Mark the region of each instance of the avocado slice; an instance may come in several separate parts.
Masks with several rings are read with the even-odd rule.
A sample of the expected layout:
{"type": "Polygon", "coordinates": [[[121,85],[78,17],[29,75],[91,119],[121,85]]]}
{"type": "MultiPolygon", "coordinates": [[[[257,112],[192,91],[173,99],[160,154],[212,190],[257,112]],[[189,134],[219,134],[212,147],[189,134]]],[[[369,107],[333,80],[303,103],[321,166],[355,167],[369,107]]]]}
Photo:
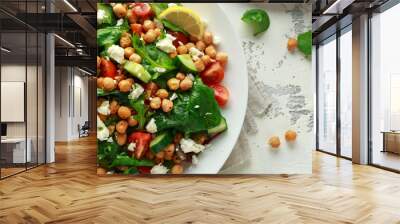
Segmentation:
{"type": "Polygon", "coordinates": [[[195,65],[190,55],[188,54],[181,54],[183,55],[178,55],[177,58],[181,67],[182,70],[189,73],[197,73],[197,70],[195,65]]]}
{"type": "Polygon", "coordinates": [[[150,82],[151,76],[147,70],[140,64],[130,61],[129,61],[125,63],[124,68],[125,70],[135,77],[146,83],[150,82]]]}

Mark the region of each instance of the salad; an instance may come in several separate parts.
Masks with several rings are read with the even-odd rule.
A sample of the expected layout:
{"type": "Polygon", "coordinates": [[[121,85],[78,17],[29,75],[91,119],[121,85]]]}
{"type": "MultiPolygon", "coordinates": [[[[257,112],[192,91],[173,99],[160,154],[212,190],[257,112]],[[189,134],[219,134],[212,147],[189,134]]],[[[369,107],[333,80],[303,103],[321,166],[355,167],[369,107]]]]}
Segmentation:
{"type": "Polygon", "coordinates": [[[181,5],[168,3],[99,3],[97,14],[97,42],[98,46],[97,67],[97,104],[98,174],[120,173],[125,174],[182,174],[186,167],[202,162],[197,156],[205,150],[212,139],[227,130],[228,125],[221,111],[228,101],[229,92],[221,83],[224,78],[224,72],[229,58],[226,53],[218,51],[219,38],[206,30],[206,24],[197,13],[181,5]]]}

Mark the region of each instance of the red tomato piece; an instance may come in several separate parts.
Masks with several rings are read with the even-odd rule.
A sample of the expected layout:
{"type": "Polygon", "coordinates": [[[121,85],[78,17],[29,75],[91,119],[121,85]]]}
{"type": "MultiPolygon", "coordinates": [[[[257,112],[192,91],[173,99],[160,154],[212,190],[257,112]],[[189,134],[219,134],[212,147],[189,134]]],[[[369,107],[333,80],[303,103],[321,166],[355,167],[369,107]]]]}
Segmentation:
{"type": "Polygon", "coordinates": [[[175,47],[179,47],[180,45],[180,41],[183,44],[187,44],[189,42],[189,38],[184,34],[181,32],[175,32],[169,31],[171,32],[167,32],[176,38],[173,42],[173,44],[175,47]]]}
{"type": "Polygon", "coordinates": [[[142,29],[142,25],[140,24],[134,23],[136,24],[132,24],[130,25],[131,29],[132,32],[139,35],[143,32],[142,29]]]}
{"type": "Polygon", "coordinates": [[[224,107],[226,104],[229,98],[229,91],[222,85],[218,84],[215,84],[208,86],[214,90],[214,92],[215,98],[220,107],[224,107]]]}
{"type": "Polygon", "coordinates": [[[117,76],[117,71],[116,67],[113,62],[109,61],[111,60],[107,60],[103,58],[101,60],[101,65],[100,63],[101,68],[101,72],[102,76],[106,77],[115,78],[116,74],[117,76]]]}
{"type": "Polygon", "coordinates": [[[140,174],[150,174],[151,168],[152,167],[142,166],[138,166],[137,168],[140,174]]]}
{"type": "Polygon", "coordinates": [[[128,141],[130,143],[135,143],[136,145],[136,147],[134,153],[136,159],[141,159],[142,156],[146,153],[149,148],[149,146],[151,139],[152,138],[150,133],[143,132],[137,131],[139,132],[134,132],[129,136],[128,141]]]}
{"type": "Polygon", "coordinates": [[[220,83],[224,78],[224,69],[222,65],[218,62],[214,62],[203,71],[200,75],[204,83],[208,85],[220,83]]]}
{"type": "Polygon", "coordinates": [[[149,4],[147,3],[135,3],[134,7],[133,8],[133,12],[139,17],[143,18],[147,18],[151,16],[152,14],[151,8],[149,4]]]}

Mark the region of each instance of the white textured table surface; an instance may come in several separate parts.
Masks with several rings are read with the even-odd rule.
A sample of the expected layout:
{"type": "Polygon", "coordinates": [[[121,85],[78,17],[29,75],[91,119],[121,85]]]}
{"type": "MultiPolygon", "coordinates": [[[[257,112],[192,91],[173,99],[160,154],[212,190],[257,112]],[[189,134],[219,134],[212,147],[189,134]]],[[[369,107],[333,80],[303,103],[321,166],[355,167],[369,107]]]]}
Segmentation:
{"type": "Polygon", "coordinates": [[[314,120],[313,112],[314,108],[313,102],[314,98],[313,93],[314,86],[311,69],[311,60],[306,58],[301,52],[288,53],[286,46],[288,38],[311,29],[311,4],[269,4],[265,3],[251,4],[245,4],[221,3],[220,5],[237,31],[247,62],[249,85],[249,96],[246,117],[239,139],[233,151],[220,173],[231,174],[245,173],[250,174],[295,174],[312,172],[312,150],[315,145],[313,128],[314,120]],[[251,8],[263,8],[268,12],[271,23],[269,30],[258,37],[253,37],[251,30],[240,19],[244,12],[251,8]],[[288,144],[284,139],[284,133],[289,129],[297,130],[298,136],[297,141],[293,144],[288,144]],[[278,135],[282,141],[279,149],[271,149],[267,143],[269,136],[278,135]]]}

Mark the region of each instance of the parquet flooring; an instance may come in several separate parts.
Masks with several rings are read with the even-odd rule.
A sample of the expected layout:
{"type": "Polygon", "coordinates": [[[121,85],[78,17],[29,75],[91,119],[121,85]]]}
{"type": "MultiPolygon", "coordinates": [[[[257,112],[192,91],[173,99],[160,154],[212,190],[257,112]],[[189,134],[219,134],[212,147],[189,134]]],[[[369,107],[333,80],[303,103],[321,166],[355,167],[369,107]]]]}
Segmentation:
{"type": "Polygon", "coordinates": [[[313,175],[233,176],[214,177],[210,176],[175,177],[97,177],[95,164],[96,158],[96,143],[94,137],[67,144],[57,144],[56,163],[40,167],[7,179],[0,181],[0,223],[164,223],[216,223],[379,223],[400,223],[400,175],[367,166],[352,165],[349,161],[316,152],[314,156],[314,171],[313,175]]]}

